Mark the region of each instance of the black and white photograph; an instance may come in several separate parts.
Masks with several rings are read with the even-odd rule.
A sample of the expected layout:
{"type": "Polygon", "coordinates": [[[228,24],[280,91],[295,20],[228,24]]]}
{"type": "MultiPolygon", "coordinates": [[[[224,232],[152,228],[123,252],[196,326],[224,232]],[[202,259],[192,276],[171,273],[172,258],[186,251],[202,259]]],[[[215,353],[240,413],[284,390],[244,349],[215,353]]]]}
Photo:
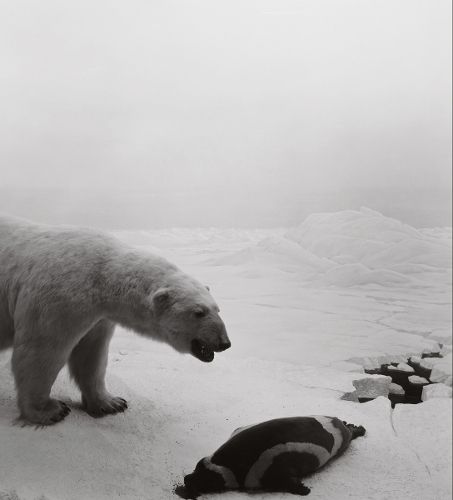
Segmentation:
{"type": "Polygon", "coordinates": [[[452,2],[445,0],[0,0],[0,500],[288,500],[306,496],[313,500],[450,500],[452,496],[452,2]]]}

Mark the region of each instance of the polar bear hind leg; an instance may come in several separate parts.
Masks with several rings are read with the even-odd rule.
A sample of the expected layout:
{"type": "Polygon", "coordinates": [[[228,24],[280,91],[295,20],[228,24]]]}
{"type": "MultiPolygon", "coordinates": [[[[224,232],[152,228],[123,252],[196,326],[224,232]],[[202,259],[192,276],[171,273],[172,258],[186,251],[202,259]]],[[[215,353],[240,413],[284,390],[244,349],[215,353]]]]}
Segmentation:
{"type": "Polygon", "coordinates": [[[44,338],[13,346],[12,366],[18,394],[18,405],[21,413],[20,419],[29,424],[42,425],[51,425],[63,420],[70,411],[69,407],[63,402],[49,397],[51,388],[59,372],[66,362],[66,356],[61,352],[55,349],[51,342],[47,346],[44,338]]]}

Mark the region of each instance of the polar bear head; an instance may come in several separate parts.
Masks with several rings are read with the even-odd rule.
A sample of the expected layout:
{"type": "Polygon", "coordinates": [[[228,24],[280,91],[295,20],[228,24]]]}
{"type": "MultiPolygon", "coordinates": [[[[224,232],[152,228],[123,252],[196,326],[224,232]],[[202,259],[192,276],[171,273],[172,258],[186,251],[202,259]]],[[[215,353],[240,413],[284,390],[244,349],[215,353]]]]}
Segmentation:
{"type": "Polygon", "coordinates": [[[179,352],[190,353],[203,362],[211,362],[214,358],[214,353],[223,351],[229,348],[231,344],[226,331],[225,325],[219,315],[219,308],[210,293],[208,288],[184,273],[178,272],[167,280],[166,284],[152,294],[152,308],[158,335],[161,340],[169,344],[179,352]]]}

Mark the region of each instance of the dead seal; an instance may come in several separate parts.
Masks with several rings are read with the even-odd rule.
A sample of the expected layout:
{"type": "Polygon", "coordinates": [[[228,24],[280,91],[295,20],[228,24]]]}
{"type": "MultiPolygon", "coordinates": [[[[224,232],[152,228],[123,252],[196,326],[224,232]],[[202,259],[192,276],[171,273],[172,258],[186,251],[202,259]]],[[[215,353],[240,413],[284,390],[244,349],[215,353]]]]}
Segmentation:
{"type": "Polygon", "coordinates": [[[302,478],[318,470],[331,460],[344,452],[352,440],[365,434],[364,427],[346,423],[335,417],[321,416],[306,416],[274,419],[261,423],[237,429],[225,443],[210,456],[199,461],[193,473],[186,475],[184,479],[184,486],[177,487],[175,491],[181,498],[192,499],[203,493],[211,493],[229,490],[283,492],[306,496],[311,490],[302,483],[302,478]]]}

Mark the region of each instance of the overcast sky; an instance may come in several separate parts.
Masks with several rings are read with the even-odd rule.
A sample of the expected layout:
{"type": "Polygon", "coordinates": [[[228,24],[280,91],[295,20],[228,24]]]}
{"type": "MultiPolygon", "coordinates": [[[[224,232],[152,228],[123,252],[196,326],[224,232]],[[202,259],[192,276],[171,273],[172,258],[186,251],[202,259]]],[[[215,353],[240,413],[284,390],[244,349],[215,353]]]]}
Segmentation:
{"type": "Polygon", "coordinates": [[[108,187],[165,191],[223,190],[226,196],[233,195],[237,186],[252,185],[264,194],[273,191],[295,196],[298,190],[321,190],[363,187],[444,188],[451,183],[451,0],[196,0],[79,0],[65,3],[60,0],[0,0],[0,170],[2,186],[37,187],[41,186],[108,187]]]}

